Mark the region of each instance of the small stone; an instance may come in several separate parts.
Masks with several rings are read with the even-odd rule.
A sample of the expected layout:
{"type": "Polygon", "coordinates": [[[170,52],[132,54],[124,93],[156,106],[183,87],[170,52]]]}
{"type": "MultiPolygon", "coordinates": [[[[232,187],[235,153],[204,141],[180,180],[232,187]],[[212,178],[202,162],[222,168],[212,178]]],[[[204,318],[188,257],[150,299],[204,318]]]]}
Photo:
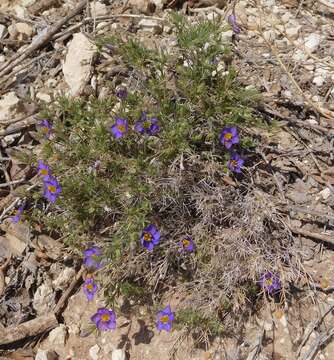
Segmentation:
{"type": "Polygon", "coordinates": [[[43,350],[39,349],[37,352],[35,359],[36,360],[56,360],[60,357],[58,355],[55,351],[49,350],[43,350]]]}
{"type": "Polygon", "coordinates": [[[275,31],[271,30],[266,30],[268,31],[264,31],[263,34],[264,39],[268,41],[269,42],[271,42],[275,40],[276,39],[276,35],[275,31]]]}
{"type": "Polygon", "coordinates": [[[49,79],[46,81],[46,85],[50,88],[55,88],[57,84],[57,80],[55,79],[51,79],[53,78],[49,79]]]}
{"type": "Polygon", "coordinates": [[[57,278],[53,281],[53,285],[56,290],[64,290],[69,285],[76,273],[74,269],[69,267],[65,267],[60,273],[57,278]]]}
{"type": "Polygon", "coordinates": [[[283,14],[281,18],[281,19],[284,23],[288,23],[291,17],[292,16],[290,12],[287,12],[283,14]]]}
{"type": "Polygon", "coordinates": [[[323,199],[323,200],[327,200],[331,195],[332,194],[330,189],[326,187],[326,188],[319,192],[319,193],[323,199]]]}
{"type": "Polygon", "coordinates": [[[264,6],[272,8],[270,7],[272,7],[276,5],[276,0],[263,0],[263,2],[262,2],[264,6]]]}
{"type": "Polygon", "coordinates": [[[51,98],[50,95],[43,93],[39,92],[36,94],[36,98],[47,103],[50,103],[51,102],[51,98]]]}
{"type": "Polygon", "coordinates": [[[0,98],[0,122],[3,121],[7,121],[9,117],[10,118],[13,117],[16,112],[18,106],[19,106],[20,102],[19,98],[16,96],[15,92],[10,92],[6,94],[5,94],[1,100],[0,98]]]}
{"type": "Polygon", "coordinates": [[[6,61],[6,59],[4,55],[0,55],[0,63],[2,63],[6,61]]]}
{"type": "Polygon", "coordinates": [[[112,355],[112,360],[124,360],[126,359],[126,355],[124,350],[120,349],[115,349],[117,350],[113,350],[112,355]]]}
{"type": "Polygon", "coordinates": [[[316,51],[320,44],[321,37],[320,35],[315,33],[312,33],[306,37],[305,42],[305,48],[312,53],[312,52],[316,51]]]}
{"type": "Polygon", "coordinates": [[[314,78],[312,82],[314,84],[319,87],[323,85],[325,81],[325,80],[321,75],[319,76],[314,77],[314,78]]]}
{"type": "Polygon", "coordinates": [[[233,34],[233,30],[227,30],[229,31],[222,32],[221,35],[221,39],[223,43],[230,43],[232,40],[233,34]]]}
{"type": "Polygon", "coordinates": [[[295,53],[293,54],[292,58],[296,61],[303,61],[307,59],[307,55],[302,51],[303,50],[297,49],[295,53]]]}
{"type": "Polygon", "coordinates": [[[13,24],[8,27],[8,31],[12,39],[17,39],[21,40],[24,38],[31,38],[34,32],[34,30],[32,26],[26,23],[20,22],[22,23],[17,23],[13,24]]]}
{"type": "Polygon", "coordinates": [[[96,51],[96,46],[91,43],[82,33],[77,33],[73,35],[73,38],[68,47],[68,51],[66,57],[63,67],[64,78],[70,89],[69,94],[74,97],[78,96],[82,93],[84,89],[90,78],[92,69],[91,65],[96,51]]]}
{"type": "Polygon", "coordinates": [[[95,344],[97,345],[95,345],[89,349],[89,355],[92,360],[97,360],[99,359],[99,355],[98,355],[100,351],[100,349],[99,345],[95,344]]]}
{"type": "Polygon", "coordinates": [[[30,25],[26,23],[20,22],[22,23],[16,23],[15,25],[18,32],[25,35],[30,38],[33,35],[34,31],[33,27],[30,25]]]}
{"type": "Polygon", "coordinates": [[[59,345],[64,346],[65,344],[67,333],[66,326],[62,324],[56,328],[51,331],[48,337],[48,340],[50,344],[55,345],[59,345]]]}
{"type": "Polygon", "coordinates": [[[37,312],[37,314],[44,314],[49,312],[55,305],[55,294],[52,288],[49,284],[45,283],[42,284],[42,285],[38,287],[34,295],[33,302],[33,306],[34,308],[37,312]]]}
{"type": "Polygon", "coordinates": [[[158,21],[150,19],[142,19],[138,24],[138,25],[142,30],[154,32],[152,33],[156,34],[160,34],[163,32],[163,28],[158,22],[158,21]]]}
{"type": "Polygon", "coordinates": [[[299,25],[297,26],[289,27],[286,29],[286,33],[288,37],[294,39],[294,40],[298,38],[300,29],[302,27],[299,25]]]}
{"type": "Polygon", "coordinates": [[[4,25],[0,24],[0,39],[4,38],[7,32],[7,29],[4,25]]]}
{"type": "Polygon", "coordinates": [[[101,3],[102,2],[92,2],[90,5],[90,9],[92,17],[104,16],[107,15],[107,9],[106,5],[101,3]]]}

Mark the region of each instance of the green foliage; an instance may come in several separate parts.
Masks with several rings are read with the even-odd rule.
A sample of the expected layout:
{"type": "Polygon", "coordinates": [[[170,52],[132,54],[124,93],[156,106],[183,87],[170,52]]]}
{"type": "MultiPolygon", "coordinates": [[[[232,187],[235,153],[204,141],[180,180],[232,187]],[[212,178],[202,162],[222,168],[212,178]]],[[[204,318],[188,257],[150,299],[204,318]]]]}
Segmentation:
{"type": "MultiPolygon", "coordinates": [[[[238,80],[237,73],[230,65],[231,52],[220,40],[221,26],[217,23],[208,21],[191,24],[177,14],[172,14],[172,20],[177,30],[177,46],[172,53],[147,49],[138,40],[109,37],[97,40],[101,53],[105,45],[112,45],[117,58],[127,69],[129,76],[110,82],[111,92],[115,94],[114,84],[128,81],[128,97],[121,101],[114,95],[101,99],[92,96],[87,99],[70,99],[63,96],[42,112],[41,117],[49,119],[55,128],[52,140],[45,141],[40,158],[47,162],[62,186],[62,193],[54,206],[45,208],[41,193],[35,192],[36,207],[31,215],[31,222],[43,223],[46,229],[63,237],[65,242],[80,251],[92,242],[101,244],[109,263],[105,270],[103,285],[107,298],[110,303],[120,294],[127,298],[141,298],[144,291],[162,292],[165,286],[153,277],[163,269],[168,275],[178,271],[180,261],[174,248],[163,247],[156,252],[140,258],[143,269],[136,262],[143,252],[138,236],[145,225],[160,221],[171,229],[170,223],[187,220],[176,228],[185,231],[190,228],[203,209],[192,209],[181,216],[169,209],[180,204],[181,212],[187,205],[191,207],[194,201],[190,200],[194,185],[204,177],[202,169],[197,170],[194,164],[193,183],[185,190],[186,184],[168,185],[175,162],[180,160],[185,154],[190,158],[199,158],[205,166],[214,164],[221,175],[229,155],[218,143],[219,132],[225,125],[237,125],[242,138],[243,128],[256,125],[258,120],[253,118],[251,107],[257,99],[251,91],[243,89],[238,80]],[[157,136],[144,136],[134,131],[134,125],[144,110],[148,117],[158,117],[160,130],[157,136]],[[115,139],[109,130],[117,117],[126,118],[129,123],[129,132],[119,139],[115,139]],[[100,162],[100,168],[93,168],[96,161],[100,162]]],[[[212,335],[221,334],[223,330],[218,318],[205,316],[198,311],[189,308],[178,313],[177,319],[179,323],[193,329],[203,329],[212,335]]],[[[211,255],[204,251],[197,255],[203,268],[210,263],[211,255]]],[[[253,147],[252,139],[245,137],[241,146],[253,147]]],[[[193,259],[189,257],[182,260],[185,267],[195,269],[194,265],[187,267],[193,259]]]]}
{"type": "Polygon", "coordinates": [[[208,334],[213,337],[222,335],[224,331],[221,321],[216,317],[211,316],[207,316],[203,314],[199,311],[191,308],[187,308],[177,312],[176,317],[176,322],[183,327],[185,326],[190,331],[194,333],[198,332],[199,330],[203,332],[208,334]]]}

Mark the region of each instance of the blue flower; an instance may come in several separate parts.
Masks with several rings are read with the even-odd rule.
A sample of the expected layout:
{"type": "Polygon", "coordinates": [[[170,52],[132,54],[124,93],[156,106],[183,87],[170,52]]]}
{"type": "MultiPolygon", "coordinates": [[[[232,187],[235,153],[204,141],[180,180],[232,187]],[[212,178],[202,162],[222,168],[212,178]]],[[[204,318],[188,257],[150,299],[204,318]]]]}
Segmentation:
{"type": "Polygon", "coordinates": [[[125,119],[120,118],[116,118],[116,121],[114,125],[112,125],[110,130],[115,137],[117,139],[122,137],[127,133],[128,129],[128,121],[125,119]]]}
{"type": "Polygon", "coordinates": [[[56,178],[49,176],[44,178],[44,197],[48,199],[50,202],[54,203],[57,199],[62,189],[59,183],[56,178]]]}
{"type": "Polygon", "coordinates": [[[146,112],[142,112],[141,117],[136,123],[134,129],[138,132],[142,134],[146,134],[152,136],[157,134],[160,130],[160,128],[158,124],[158,119],[154,117],[152,118],[147,118],[146,112]]]}
{"type": "Polygon", "coordinates": [[[233,172],[240,173],[244,163],[244,159],[241,158],[239,154],[235,153],[233,153],[232,155],[231,153],[230,159],[228,162],[227,166],[229,170],[230,170],[233,172]]]}
{"type": "Polygon", "coordinates": [[[163,310],[158,312],[156,326],[159,331],[164,330],[170,332],[172,328],[172,323],[174,320],[174,314],[171,310],[170,306],[168,305],[163,310]]]}
{"type": "Polygon", "coordinates": [[[150,251],[153,250],[154,246],[158,244],[160,240],[160,233],[156,226],[152,224],[150,224],[150,225],[144,228],[141,234],[140,240],[142,245],[150,251]]]}
{"type": "Polygon", "coordinates": [[[85,250],[84,253],[84,257],[83,262],[85,266],[89,268],[100,269],[102,266],[101,261],[102,251],[99,247],[95,246],[85,250]]]}

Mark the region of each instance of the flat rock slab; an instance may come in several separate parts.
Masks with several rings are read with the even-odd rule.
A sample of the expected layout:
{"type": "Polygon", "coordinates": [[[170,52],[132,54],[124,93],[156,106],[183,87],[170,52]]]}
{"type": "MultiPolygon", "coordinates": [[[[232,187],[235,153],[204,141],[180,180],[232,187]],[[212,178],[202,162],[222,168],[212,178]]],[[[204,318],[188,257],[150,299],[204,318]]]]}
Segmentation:
{"type": "Polygon", "coordinates": [[[96,46],[89,41],[82,33],[77,33],[73,35],[73,38],[68,47],[68,50],[65,61],[63,65],[63,69],[64,77],[66,82],[69,87],[69,95],[74,97],[80,95],[84,89],[89,80],[91,75],[92,63],[94,56],[96,52],[96,46]]]}

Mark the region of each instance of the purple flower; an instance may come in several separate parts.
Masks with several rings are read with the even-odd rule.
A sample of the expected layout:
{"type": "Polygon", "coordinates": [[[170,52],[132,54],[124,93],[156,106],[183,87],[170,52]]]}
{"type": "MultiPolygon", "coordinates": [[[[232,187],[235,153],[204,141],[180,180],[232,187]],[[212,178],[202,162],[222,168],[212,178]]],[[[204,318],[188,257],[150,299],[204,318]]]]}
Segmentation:
{"type": "Polygon", "coordinates": [[[232,14],[228,16],[228,22],[231,26],[234,33],[239,34],[241,31],[240,27],[238,25],[236,20],[236,16],[233,14],[232,14]]]}
{"type": "Polygon", "coordinates": [[[41,128],[42,133],[46,136],[45,137],[49,139],[51,135],[52,131],[52,126],[48,120],[44,119],[39,124],[39,125],[41,128]]]}
{"type": "Polygon", "coordinates": [[[24,204],[22,204],[16,211],[14,216],[12,217],[11,218],[12,222],[16,224],[17,223],[21,220],[21,216],[23,212],[24,208],[24,204]]]}
{"type": "Polygon", "coordinates": [[[117,139],[122,137],[128,130],[128,121],[125,119],[120,118],[116,118],[116,120],[115,124],[111,126],[111,131],[115,137],[117,139]]]}
{"type": "Polygon", "coordinates": [[[86,296],[88,301],[92,301],[96,292],[97,292],[97,286],[92,278],[87,278],[86,277],[85,282],[83,285],[83,291],[86,296]]]}
{"type": "Polygon", "coordinates": [[[260,286],[266,291],[270,294],[271,294],[274,292],[276,292],[281,289],[281,284],[280,280],[278,276],[269,271],[261,275],[259,282],[260,286]]]}
{"type": "Polygon", "coordinates": [[[234,144],[238,144],[239,143],[239,139],[236,127],[225,127],[221,132],[219,140],[220,140],[221,144],[225,145],[226,149],[230,149],[234,144]]]}
{"type": "Polygon", "coordinates": [[[50,177],[51,175],[51,171],[48,165],[45,164],[42,160],[38,160],[38,166],[37,168],[39,176],[40,174],[43,178],[47,177],[50,177]]]}
{"type": "Polygon", "coordinates": [[[232,155],[231,153],[230,159],[227,164],[228,169],[233,172],[240,173],[244,163],[244,159],[241,158],[239,154],[235,153],[233,153],[232,155]]]}
{"type": "Polygon", "coordinates": [[[136,131],[142,134],[155,135],[160,131],[160,128],[158,124],[157,126],[158,120],[159,119],[155,118],[147,118],[146,112],[142,112],[140,120],[137,121],[134,128],[136,131]]]}
{"type": "Polygon", "coordinates": [[[143,229],[140,239],[142,245],[150,251],[153,250],[154,246],[158,244],[160,240],[160,233],[156,226],[152,224],[149,225],[143,229]]]}
{"type": "Polygon", "coordinates": [[[55,177],[49,176],[44,178],[44,197],[47,198],[50,202],[54,203],[57,199],[59,195],[59,194],[62,190],[62,189],[59,183],[55,177]]]}
{"type": "Polygon", "coordinates": [[[159,331],[164,330],[170,332],[172,328],[172,323],[174,319],[174,314],[171,310],[170,306],[169,305],[163,310],[158,312],[156,326],[159,331]]]}
{"type": "Polygon", "coordinates": [[[194,251],[195,247],[195,244],[193,240],[190,236],[185,236],[180,242],[181,251],[182,250],[189,252],[190,252],[194,251]]]}
{"type": "Polygon", "coordinates": [[[89,268],[100,269],[102,266],[101,261],[102,251],[99,247],[95,246],[85,250],[84,253],[84,257],[83,262],[85,266],[89,268]]]}
{"type": "Polygon", "coordinates": [[[123,100],[127,98],[128,94],[127,89],[125,87],[121,87],[116,90],[116,95],[119,99],[123,100]]]}
{"type": "Polygon", "coordinates": [[[116,327],[116,316],[113,310],[110,310],[106,308],[99,308],[95,314],[91,317],[92,322],[94,322],[98,330],[105,331],[110,330],[114,330],[116,327]]]}

